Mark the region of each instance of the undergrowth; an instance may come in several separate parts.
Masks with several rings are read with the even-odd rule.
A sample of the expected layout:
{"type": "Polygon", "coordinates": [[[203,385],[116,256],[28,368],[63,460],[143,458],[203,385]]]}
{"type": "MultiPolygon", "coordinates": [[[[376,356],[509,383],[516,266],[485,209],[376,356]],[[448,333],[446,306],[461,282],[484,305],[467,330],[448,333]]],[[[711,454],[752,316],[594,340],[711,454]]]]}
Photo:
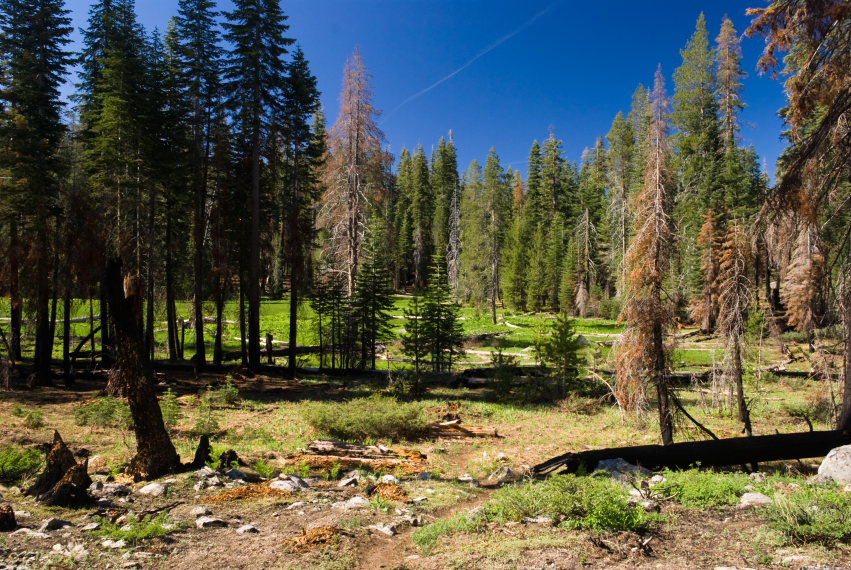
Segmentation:
{"type": "Polygon", "coordinates": [[[828,546],[851,539],[851,494],[842,492],[833,485],[829,486],[806,486],[801,490],[788,495],[775,495],[773,503],[766,507],[765,515],[769,522],[770,527],[782,533],[790,543],[820,543],[828,546]]]}
{"type": "Polygon", "coordinates": [[[75,423],[79,426],[87,426],[105,428],[112,428],[131,429],[133,424],[129,406],[121,399],[111,396],[100,397],[78,407],[74,412],[75,423]]]}
{"type": "Polygon", "coordinates": [[[7,485],[14,485],[18,483],[37,472],[43,463],[43,457],[41,453],[33,449],[27,449],[11,446],[0,450],[0,484],[7,485]]]}
{"type": "Polygon", "coordinates": [[[392,398],[379,395],[374,395],[367,398],[362,398],[343,403],[313,403],[305,405],[302,415],[306,422],[322,434],[339,439],[354,441],[363,441],[371,438],[392,439],[416,439],[426,434],[427,422],[424,409],[425,405],[421,403],[401,403],[392,398]]]}
{"type": "Polygon", "coordinates": [[[117,524],[103,518],[98,521],[102,526],[94,532],[98,536],[115,540],[123,540],[130,545],[136,545],[140,542],[165,535],[178,529],[182,526],[171,522],[167,513],[162,513],[154,517],[148,515],[140,521],[132,518],[122,524],[117,524]]]}

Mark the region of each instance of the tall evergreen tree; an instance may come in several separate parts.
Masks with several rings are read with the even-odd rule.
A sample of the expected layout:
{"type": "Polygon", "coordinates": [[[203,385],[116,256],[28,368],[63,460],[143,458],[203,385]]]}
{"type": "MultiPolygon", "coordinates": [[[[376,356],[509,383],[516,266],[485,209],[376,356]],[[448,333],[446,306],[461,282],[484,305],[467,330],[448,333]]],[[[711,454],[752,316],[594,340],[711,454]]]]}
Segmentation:
{"type": "Polygon", "coordinates": [[[412,170],[410,207],[411,211],[410,218],[411,224],[414,276],[414,286],[419,289],[424,288],[429,263],[433,253],[433,225],[435,209],[434,204],[434,197],[431,186],[428,163],[422,146],[419,146],[412,159],[412,170]]]}
{"type": "Polygon", "coordinates": [[[372,369],[376,369],[376,348],[379,341],[389,339],[392,333],[390,322],[392,315],[391,311],[394,305],[392,287],[387,258],[384,251],[385,244],[382,227],[376,219],[371,225],[364,244],[361,266],[357,275],[357,281],[353,299],[353,307],[359,327],[361,354],[361,368],[369,363],[372,369]]]}
{"type": "Polygon", "coordinates": [[[463,328],[458,318],[460,310],[459,305],[453,301],[446,276],[446,266],[445,257],[439,253],[434,256],[430,269],[428,285],[423,299],[422,310],[422,323],[420,333],[431,357],[433,372],[439,372],[450,371],[454,357],[462,352],[463,340],[463,328]]]}
{"type": "Polygon", "coordinates": [[[233,114],[236,127],[245,143],[239,151],[243,156],[245,171],[250,181],[247,204],[250,215],[247,240],[248,244],[248,361],[250,366],[258,366],[260,362],[260,289],[261,271],[260,264],[261,194],[264,142],[272,138],[276,127],[272,120],[282,108],[286,86],[287,69],[283,57],[294,40],[284,37],[289,27],[285,22],[288,18],[282,11],[279,0],[234,0],[234,10],[226,14],[227,20],[224,24],[226,41],[232,46],[227,55],[223,70],[224,87],[227,105],[233,114]]]}
{"type": "Polygon", "coordinates": [[[628,205],[634,182],[635,163],[637,158],[635,134],[631,122],[627,121],[622,113],[618,113],[607,136],[608,147],[608,178],[609,195],[607,218],[609,250],[609,267],[615,281],[615,290],[618,295],[622,293],[626,270],[625,257],[630,237],[631,217],[628,205]]]}
{"type": "MultiPolygon", "coordinates": [[[[70,18],[61,0],[1,0],[0,5],[0,48],[6,67],[1,97],[3,114],[0,118],[0,132],[4,141],[0,147],[0,166],[8,176],[2,183],[4,198],[0,213],[10,217],[14,234],[24,228],[31,232],[31,257],[34,261],[34,289],[36,332],[35,366],[40,384],[50,383],[50,361],[53,343],[48,307],[51,290],[50,265],[51,261],[50,242],[51,221],[58,203],[59,181],[63,167],[58,147],[66,129],[61,121],[60,88],[71,58],[65,47],[70,41],[70,18]]],[[[19,327],[20,315],[13,299],[13,318],[17,316],[19,327]]],[[[12,256],[19,260],[19,251],[12,251],[12,256]]],[[[11,243],[17,242],[17,235],[12,235],[11,243]]]]}

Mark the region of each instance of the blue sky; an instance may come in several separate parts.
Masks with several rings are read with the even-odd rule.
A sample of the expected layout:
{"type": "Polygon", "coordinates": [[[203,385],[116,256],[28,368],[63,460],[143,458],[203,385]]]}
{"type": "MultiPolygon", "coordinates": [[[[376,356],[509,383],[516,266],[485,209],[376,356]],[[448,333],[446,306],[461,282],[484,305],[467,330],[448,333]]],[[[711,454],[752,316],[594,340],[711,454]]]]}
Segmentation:
{"type": "MultiPolygon", "coordinates": [[[[741,34],[749,23],[745,8],[764,5],[764,0],[695,0],[661,1],[610,0],[587,3],[568,0],[315,0],[283,0],[282,5],[289,17],[290,35],[300,43],[318,80],[329,125],[336,119],[342,72],[346,60],[357,45],[372,76],[376,108],[385,111],[380,123],[392,152],[397,155],[403,147],[434,147],[441,136],[453,130],[462,171],[473,158],[483,161],[493,146],[506,166],[524,169],[533,139],[546,139],[551,126],[563,141],[567,159],[578,162],[585,147],[592,146],[597,136],[607,132],[617,111],[628,109],[632,92],[639,83],[649,84],[660,62],[673,92],[672,74],[682,61],[679,50],[685,46],[700,12],[705,11],[711,38],[717,37],[722,16],[728,14],[741,34]],[[459,72],[419,96],[411,98],[461,68],[459,72]]],[[[782,124],[776,112],[785,102],[781,83],[773,78],[758,75],[754,67],[764,44],[762,39],[743,39],[744,67],[749,74],[744,86],[743,142],[754,145],[773,175],[775,161],[784,145],[780,138],[782,124]]],[[[176,9],[176,0],[137,0],[138,20],[149,29],[164,28],[176,9]]],[[[77,29],[85,25],[89,0],[67,1],[77,29]]],[[[230,0],[218,0],[221,10],[232,8],[230,0]]]]}

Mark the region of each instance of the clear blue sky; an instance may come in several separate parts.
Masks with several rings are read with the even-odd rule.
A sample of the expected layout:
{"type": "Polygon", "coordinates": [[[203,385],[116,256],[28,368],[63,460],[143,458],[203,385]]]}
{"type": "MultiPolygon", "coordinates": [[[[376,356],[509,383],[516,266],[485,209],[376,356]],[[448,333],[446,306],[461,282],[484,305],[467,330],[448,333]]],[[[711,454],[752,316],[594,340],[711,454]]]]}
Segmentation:
{"type": "MultiPolygon", "coordinates": [[[[765,5],[764,0],[669,0],[659,1],[611,0],[592,2],[537,0],[283,0],[282,5],[289,17],[290,35],[300,43],[318,80],[329,125],[336,119],[342,72],[346,59],[357,45],[373,78],[375,105],[385,113],[380,123],[393,153],[421,144],[428,150],[452,129],[458,147],[460,168],[464,170],[473,158],[483,161],[493,146],[505,165],[524,170],[533,139],[545,139],[551,126],[563,143],[568,160],[579,161],[583,148],[592,146],[598,134],[606,134],[617,111],[628,110],[631,95],[638,83],[649,84],[659,62],[673,91],[672,73],[681,63],[680,51],[692,33],[699,13],[704,10],[712,40],[717,36],[722,16],[728,14],[741,34],[749,23],[745,8],[765,5]],[[422,95],[410,98],[461,68],[459,72],[422,95]]],[[[775,161],[783,147],[778,109],[784,105],[782,85],[774,78],[759,76],[754,67],[764,44],[762,39],[743,39],[745,82],[741,138],[767,160],[769,173],[773,175],[775,161]]],[[[164,28],[176,9],[176,0],[137,0],[138,19],[147,29],[164,28]]],[[[76,29],[85,26],[89,0],[68,0],[76,29]]],[[[218,0],[221,10],[231,10],[231,0],[218,0]]]]}

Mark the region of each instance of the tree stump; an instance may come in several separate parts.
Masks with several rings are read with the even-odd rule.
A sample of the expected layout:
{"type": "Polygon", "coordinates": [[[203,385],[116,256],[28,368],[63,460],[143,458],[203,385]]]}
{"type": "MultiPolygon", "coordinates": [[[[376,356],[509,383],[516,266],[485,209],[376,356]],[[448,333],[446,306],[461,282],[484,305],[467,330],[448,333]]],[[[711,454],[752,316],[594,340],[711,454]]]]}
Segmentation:
{"type": "Polygon", "coordinates": [[[17,524],[13,508],[10,504],[0,505],[0,532],[10,532],[17,529],[17,524]]]}
{"type": "Polygon", "coordinates": [[[74,465],[63,476],[49,491],[38,496],[38,500],[49,506],[57,506],[71,508],[76,508],[86,506],[92,502],[92,497],[87,493],[92,481],[88,474],[88,459],[82,463],[74,465]]]}
{"type": "Polygon", "coordinates": [[[212,450],[209,439],[209,436],[205,434],[200,436],[199,443],[195,453],[194,458],[190,466],[197,469],[203,468],[206,464],[211,461],[211,454],[212,450]]]}
{"type": "Polygon", "coordinates": [[[28,490],[24,494],[37,497],[49,491],[60,481],[67,471],[76,465],[73,455],[62,439],[58,431],[55,431],[52,447],[47,455],[45,471],[39,475],[35,482],[28,490]]]}

